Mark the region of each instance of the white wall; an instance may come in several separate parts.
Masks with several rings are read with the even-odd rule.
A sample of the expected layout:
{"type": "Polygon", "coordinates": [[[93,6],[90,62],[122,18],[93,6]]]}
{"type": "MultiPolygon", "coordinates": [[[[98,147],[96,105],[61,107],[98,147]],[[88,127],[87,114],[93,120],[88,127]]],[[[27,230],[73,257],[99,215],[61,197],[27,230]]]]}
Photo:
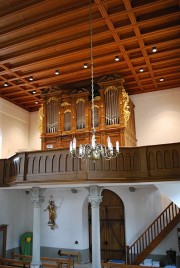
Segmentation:
{"type": "Polygon", "coordinates": [[[41,148],[41,144],[40,133],[38,129],[38,112],[34,112],[30,113],[30,125],[29,142],[29,146],[30,150],[40,150],[41,148]]]}
{"type": "MultiPolygon", "coordinates": [[[[88,204],[87,200],[88,192],[85,188],[79,188],[76,194],[72,193],[70,189],[64,189],[47,189],[44,193],[45,200],[42,205],[41,212],[41,246],[48,247],[73,249],[77,249],[81,250],[89,248],[88,212],[88,204]],[[54,198],[56,207],[56,227],[53,231],[47,224],[49,219],[48,215],[48,211],[44,211],[47,207],[51,195],[54,198]],[[74,243],[78,240],[78,244],[74,243]]],[[[130,192],[128,186],[110,187],[106,188],[115,192],[122,200],[125,206],[125,218],[126,240],[126,245],[131,245],[138,237],[170,203],[170,200],[160,192],[157,188],[152,185],[147,186],[137,186],[135,192],[130,192]]],[[[18,247],[20,235],[28,231],[32,231],[33,222],[33,205],[31,199],[31,193],[27,195],[24,190],[0,190],[0,203],[2,204],[0,214],[0,224],[8,224],[7,249],[18,247]]],[[[179,255],[177,236],[177,229],[175,228],[157,248],[152,253],[166,255],[165,251],[171,248],[177,251],[177,255],[179,255]]]]}
{"type": "Polygon", "coordinates": [[[178,245],[177,232],[177,228],[180,228],[180,224],[179,224],[168,234],[158,246],[155,250],[153,250],[151,254],[164,255],[166,255],[166,251],[171,249],[176,251],[176,255],[179,256],[180,256],[179,248],[178,245]]]}
{"type": "MultiPolygon", "coordinates": [[[[130,96],[135,105],[135,120],[136,126],[137,146],[160,144],[167,143],[180,142],[180,88],[173,88],[175,89],[164,90],[141,94],[132,95],[130,96]]],[[[40,134],[37,127],[38,125],[38,112],[32,112],[30,120],[30,148],[34,150],[41,148],[40,141],[40,134]]]]}
{"type": "Polygon", "coordinates": [[[158,182],[160,183],[156,183],[155,186],[167,196],[180,208],[180,182],[174,182],[170,183],[168,182],[164,183],[158,182]]]}
{"type": "Polygon", "coordinates": [[[29,119],[30,113],[21,108],[20,108],[13,104],[1,98],[0,99],[0,127],[2,134],[2,139],[1,158],[7,158],[19,151],[26,150],[30,149],[29,148],[29,119]]]}
{"type": "Polygon", "coordinates": [[[32,209],[32,205],[27,196],[24,190],[16,190],[0,189],[0,202],[1,206],[0,213],[0,224],[6,224],[8,225],[7,230],[7,245],[6,249],[8,250],[9,249],[14,248],[19,246],[19,239],[21,235],[25,232],[32,231],[32,215],[33,210],[32,209]]]}
{"type": "Polygon", "coordinates": [[[41,218],[42,222],[41,235],[41,246],[50,247],[64,248],[71,249],[85,249],[89,248],[88,219],[88,204],[87,199],[88,191],[84,189],[79,189],[77,193],[72,193],[70,189],[61,190],[51,190],[47,189],[44,194],[45,200],[42,206],[42,211],[41,218]],[[48,211],[44,212],[48,205],[48,201],[51,195],[54,197],[56,208],[56,227],[53,231],[47,224],[49,219],[48,215],[48,211]],[[78,241],[78,244],[75,244],[75,241],[78,241]]]}
{"type": "MultiPolygon", "coordinates": [[[[82,189],[76,194],[72,194],[70,190],[52,190],[48,189],[45,193],[45,201],[42,206],[41,246],[61,247],[65,248],[84,249],[89,247],[88,242],[87,191],[82,189]],[[54,196],[57,207],[57,229],[51,230],[47,224],[48,220],[48,211],[44,212],[51,194],[54,196]],[[80,243],[77,245],[73,244],[76,240],[80,243]]],[[[163,91],[131,96],[135,104],[136,128],[137,132],[138,146],[161,143],[180,142],[180,90],[177,89],[163,91]]],[[[38,128],[38,112],[30,113],[0,98],[0,126],[2,133],[2,156],[3,158],[11,155],[20,149],[23,150],[31,149],[35,150],[40,149],[40,142],[38,128]]],[[[131,244],[170,202],[159,190],[152,186],[145,187],[143,186],[138,188],[134,193],[130,192],[127,187],[120,187],[112,188],[122,199],[125,205],[126,243],[131,244]]],[[[32,220],[33,214],[31,198],[25,194],[23,190],[0,190],[0,203],[2,204],[0,214],[0,224],[9,224],[8,229],[8,242],[7,249],[18,246],[20,234],[26,231],[32,230],[32,220]]],[[[166,239],[153,253],[164,254],[165,249],[174,248],[178,253],[176,237],[176,227],[166,239]]]]}
{"type": "Polygon", "coordinates": [[[0,158],[1,160],[2,150],[2,131],[0,127],[0,158]]]}
{"type": "Polygon", "coordinates": [[[162,144],[167,143],[180,142],[180,88],[176,88],[174,89],[164,90],[136,95],[132,95],[131,98],[135,105],[135,118],[136,126],[137,146],[151,145],[156,144],[162,144]]]}
{"type": "MultiPolygon", "coordinates": [[[[88,212],[88,204],[87,200],[88,192],[85,188],[80,188],[76,194],[73,194],[70,189],[60,190],[47,189],[45,192],[45,200],[42,206],[42,211],[41,218],[42,222],[41,235],[41,245],[48,247],[79,249],[85,249],[89,247],[88,212]],[[57,227],[52,231],[47,224],[48,220],[48,211],[44,212],[44,211],[48,205],[48,201],[51,195],[54,197],[55,203],[57,208],[56,211],[57,215],[56,220],[57,227]],[[76,246],[75,244],[76,239],[80,243],[76,246]],[[85,213],[81,213],[83,209],[85,213]]],[[[163,194],[153,185],[142,186],[135,186],[135,192],[130,192],[128,186],[110,187],[106,188],[116,193],[123,201],[125,208],[125,218],[126,240],[126,245],[131,245],[146,229],[170,203],[170,199],[163,194]]],[[[175,228],[157,248],[153,252],[153,254],[159,254],[166,255],[166,250],[172,248],[178,252],[177,229],[175,228]]]]}
{"type": "MultiPolygon", "coordinates": [[[[127,189],[119,188],[114,191],[120,196],[123,201],[125,205],[126,235],[126,241],[127,245],[131,245],[149,226],[166,207],[170,204],[171,200],[154,186],[149,185],[148,187],[142,186],[137,186],[135,192],[131,192],[127,189]]],[[[178,245],[177,232],[176,228],[166,237],[165,241],[163,241],[153,250],[152,254],[166,255],[166,250],[172,249],[177,251],[177,255],[180,255],[178,245]]]]}

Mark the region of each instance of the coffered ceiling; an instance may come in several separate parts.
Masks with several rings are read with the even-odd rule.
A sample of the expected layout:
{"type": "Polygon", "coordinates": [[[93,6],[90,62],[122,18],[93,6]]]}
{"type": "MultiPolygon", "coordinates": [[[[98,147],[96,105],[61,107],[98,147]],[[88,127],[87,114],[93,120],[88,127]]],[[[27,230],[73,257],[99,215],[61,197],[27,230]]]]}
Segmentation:
{"type": "MultiPolygon", "coordinates": [[[[91,81],[90,58],[90,17],[89,0],[67,0],[1,0],[0,5],[0,97],[8,100],[29,111],[37,111],[41,104],[41,92],[49,86],[59,85],[63,90],[70,90],[83,87],[89,88],[91,81]],[[88,69],[83,68],[84,63],[88,63],[88,69]],[[55,70],[59,70],[59,75],[55,75],[55,70]],[[34,81],[29,81],[31,76],[34,81]]],[[[92,0],[94,78],[96,83],[102,76],[109,74],[117,74],[124,78],[124,87],[130,95],[166,89],[180,86],[180,26],[179,0],[92,0]],[[119,61],[115,61],[115,56],[119,56],[119,61]],[[153,52],[154,47],[157,51],[153,52]]]]}

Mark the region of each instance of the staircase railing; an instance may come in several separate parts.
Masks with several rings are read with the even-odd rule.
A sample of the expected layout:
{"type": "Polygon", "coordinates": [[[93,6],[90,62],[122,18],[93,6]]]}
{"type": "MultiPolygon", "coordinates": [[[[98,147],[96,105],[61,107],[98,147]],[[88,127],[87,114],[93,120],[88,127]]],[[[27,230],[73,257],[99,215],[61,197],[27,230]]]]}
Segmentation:
{"type": "Polygon", "coordinates": [[[153,249],[161,242],[165,235],[171,231],[173,227],[177,226],[176,225],[180,220],[180,209],[172,202],[156,219],[146,230],[130,247],[127,247],[127,262],[131,264],[138,264],[146,258],[153,249]]]}

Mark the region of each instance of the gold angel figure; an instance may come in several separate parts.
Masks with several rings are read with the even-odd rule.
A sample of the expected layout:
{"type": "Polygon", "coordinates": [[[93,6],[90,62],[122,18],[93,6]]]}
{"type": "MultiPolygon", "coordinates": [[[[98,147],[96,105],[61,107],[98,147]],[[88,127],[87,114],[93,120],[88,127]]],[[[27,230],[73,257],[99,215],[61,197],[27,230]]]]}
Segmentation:
{"type": "Polygon", "coordinates": [[[48,225],[55,225],[55,219],[56,215],[55,208],[55,204],[53,200],[49,200],[49,204],[48,207],[43,211],[47,211],[48,209],[49,215],[49,220],[48,225]]]}

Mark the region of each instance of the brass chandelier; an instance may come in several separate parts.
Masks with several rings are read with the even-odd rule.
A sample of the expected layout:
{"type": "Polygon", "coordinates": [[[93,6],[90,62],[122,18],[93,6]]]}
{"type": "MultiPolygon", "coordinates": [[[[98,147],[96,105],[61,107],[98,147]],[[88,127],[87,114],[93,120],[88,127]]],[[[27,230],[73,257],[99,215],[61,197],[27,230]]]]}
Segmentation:
{"type": "Polygon", "coordinates": [[[103,145],[99,143],[96,143],[95,128],[95,121],[94,100],[94,72],[93,51],[93,40],[92,19],[92,5],[91,0],[90,1],[90,51],[91,71],[91,98],[92,118],[92,133],[91,144],[80,144],[79,149],[80,150],[77,150],[76,145],[76,139],[74,136],[73,141],[70,142],[70,153],[72,157],[76,157],[81,159],[84,160],[89,158],[90,159],[94,161],[98,160],[101,157],[105,159],[106,160],[110,160],[116,157],[119,153],[120,152],[119,147],[119,143],[120,142],[116,141],[116,147],[114,151],[114,149],[111,141],[109,136],[108,135],[107,142],[107,146],[103,145]]]}

